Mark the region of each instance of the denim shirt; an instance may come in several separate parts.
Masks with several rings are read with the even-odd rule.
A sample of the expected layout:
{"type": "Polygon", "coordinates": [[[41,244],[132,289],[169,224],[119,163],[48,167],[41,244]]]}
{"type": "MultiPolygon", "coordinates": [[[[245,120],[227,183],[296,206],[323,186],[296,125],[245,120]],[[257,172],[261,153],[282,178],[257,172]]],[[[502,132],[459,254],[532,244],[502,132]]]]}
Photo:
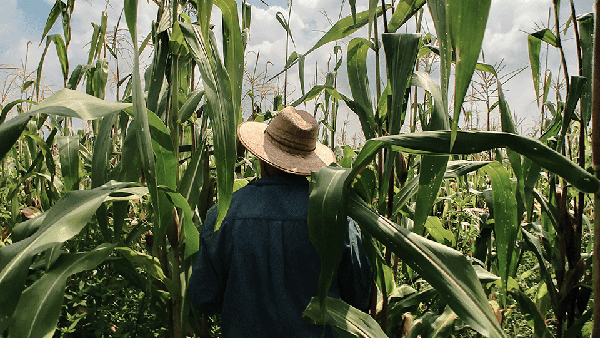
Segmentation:
{"type": "MultiPolygon", "coordinates": [[[[226,216],[219,229],[215,234],[216,206],[210,209],[201,232],[200,248],[189,284],[189,291],[192,304],[202,312],[208,314],[221,313],[222,332],[225,337],[321,337],[324,327],[311,324],[301,317],[312,296],[317,296],[320,267],[320,260],[316,250],[310,241],[307,224],[309,185],[305,177],[268,177],[260,179],[242,188],[235,193],[226,216]]],[[[352,220],[348,227],[343,258],[329,292],[330,297],[340,298],[355,307],[365,311],[368,307],[372,274],[370,265],[362,250],[360,235],[352,220]]],[[[325,330],[325,336],[331,336],[331,328],[325,330]]]]}

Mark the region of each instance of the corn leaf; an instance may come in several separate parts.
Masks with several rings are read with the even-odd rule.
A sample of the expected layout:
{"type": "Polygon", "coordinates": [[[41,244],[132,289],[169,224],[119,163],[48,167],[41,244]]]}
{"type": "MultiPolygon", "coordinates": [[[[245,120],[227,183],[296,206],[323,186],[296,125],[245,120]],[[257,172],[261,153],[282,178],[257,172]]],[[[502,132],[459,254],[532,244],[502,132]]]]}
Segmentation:
{"type": "Polygon", "coordinates": [[[447,5],[447,16],[449,24],[452,46],[456,53],[455,79],[454,96],[454,109],[452,123],[452,133],[450,147],[453,146],[458,128],[458,122],[460,115],[463,102],[478,60],[491,4],[491,0],[463,0],[461,1],[446,1],[447,5]]]}
{"type": "MultiPolygon", "coordinates": [[[[421,159],[419,183],[416,199],[416,204],[414,219],[414,231],[419,234],[422,234],[423,228],[434,204],[445,174],[448,160],[448,156],[436,156],[424,155],[421,159]]],[[[445,130],[449,128],[448,116],[443,101],[443,97],[439,88],[425,72],[414,72],[412,76],[411,84],[424,89],[430,93],[433,97],[434,105],[428,128],[431,130],[445,130]]]]}
{"type": "Polygon", "coordinates": [[[61,0],[56,0],[56,1],[49,13],[43,32],[40,43],[41,44],[48,33],[52,27],[55,23],[62,11],[62,8],[64,5],[61,0]]]}
{"type": "Polygon", "coordinates": [[[567,130],[573,117],[576,105],[584,91],[587,80],[586,78],[579,76],[571,76],[570,86],[567,95],[566,104],[563,113],[563,118],[561,131],[559,139],[559,145],[558,149],[560,152],[563,146],[564,146],[567,130]]]}
{"type": "Polygon", "coordinates": [[[367,52],[374,47],[372,42],[366,39],[356,38],[350,41],[347,51],[347,70],[349,83],[354,101],[360,107],[364,113],[364,117],[365,123],[361,122],[364,135],[368,139],[375,137],[375,123],[372,102],[369,85],[367,69],[367,52]]]}
{"type": "Polygon", "coordinates": [[[581,110],[580,108],[582,123],[583,126],[587,126],[591,118],[592,92],[592,82],[593,70],[592,66],[593,54],[593,44],[594,22],[594,18],[593,14],[589,13],[578,18],[580,29],[580,38],[582,54],[582,75],[589,80],[585,83],[585,88],[581,97],[581,110]]]}
{"type": "Polygon", "coordinates": [[[79,148],[79,135],[73,136],[57,136],[57,144],[60,158],[61,170],[63,177],[66,191],[75,190],[79,190],[80,165],[79,148]]]}
{"type": "Polygon", "coordinates": [[[519,224],[517,218],[517,204],[514,190],[510,180],[510,174],[499,162],[495,161],[481,168],[489,177],[492,183],[493,205],[494,229],[496,234],[495,239],[498,262],[498,272],[502,280],[502,287],[503,291],[501,295],[502,304],[506,304],[506,294],[508,277],[510,276],[510,268],[513,251],[519,229],[519,224]]]}
{"type": "Polygon", "coordinates": [[[348,214],[360,225],[361,229],[368,232],[396,254],[439,292],[439,294],[459,317],[477,331],[487,337],[505,337],[488,302],[485,294],[473,267],[461,253],[441,244],[426,239],[401,227],[372,211],[364,201],[356,195],[350,195],[348,199],[348,214]]]}
{"type": "Polygon", "coordinates": [[[9,338],[16,337],[23,338],[51,336],[56,329],[61,311],[67,279],[72,275],[82,271],[92,269],[105,260],[113,250],[114,244],[105,243],[90,251],[72,254],[61,254],[52,269],[45,274],[23,292],[15,311],[9,329],[9,338]]]}
{"type": "Polygon", "coordinates": [[[198,106],[201,100],[204,95],[204,90],[197,90],[189,94],[185,102],[181,108],[178,114],[179,123],[182,123],[186,121],[195,113],[198,106]]]}
{"type": "Polygon", "coordinates": [[[309,198],[309,213],[307,221],[309,230],[309,236],[321,259],[321,269],[319,279],[319,300],[322,311],[326,308],[326,297],[330,286],[341,260],[343,252],[343,242],[347,232],[346,205],[344,201],[344,182],[350,170],[339,167],[328,166],[323,168],[318,172],[314,172],[311,176],[311,186],[309,198]]]}
{"type": "Polygon", "coordinates": [[[539,99],[540,97],[539,91],[540,87],[540,58],[541,40],[538,38],[530,34],[528,37],[528,47],[530,67],[532,72],[532,77],[535,91],[536,95],[536,101],[539,107],[540,103],[539,99]]]}
{"type": "Polygon", "coordinates": [[[48,98],[39,103],[38,105],[26,113],[21,114],[14,118],[0,125],[0,157],[2,159],[12,147],[21,134],[30,118],[37,114],[45,114],[75,117],[85,120],[90,120],[100,118],[113,112],[121,110],[132,105],[127,103],[108,102],[80,92],[68,89],[61,89],[48,98]]]}
{"type": "Polygon", "coordinates": [[[392,99],[392,103],[388,110],[388,131],[390,135],[394,135],[398,134],[404,122],[406,112],[405,107],[405,93],[408,83],[411,78],[415,65],[420,39],[420,35],[416,34],[401,34],[383,33],[382,40],[386,56],[387,74],[390,85],[392,99]]]}
{"type": "Polygon", "coordinates": [[[210,117],[213,134],[214,150],[217,169],[217,180],[219,201],[215,231],[219,228],[229,206],[231,199],[234,179],[233,175],[237,153],[236,146],[236,130],[237,116],[234,110],[236,106],[228,74],[218,56],[214,36],[211,34],[211,46],[206,46],[198,26],[182,23],[181,27],[193,57],[196,61],[201,72],[207,101],[205,107],[210,117]]]}
{"type": "Polygon", "coordinates": [[[366,165],[374,158],[378,150],[382,147],[388,147],[400,151],[417,154],[468,154],[477,153],[491,149],[509,147],[520,154],[529,158],[542,167],[564,178],[579,190],[590,193],[597,192],[600,188],[600,181],[585,170],[539,141],[535,139],[507,133],[497,132],[476,132],[458,131],[452,152],[448,152],[451,136],[449,131],[429,131],[423,132],[380,137],[368,140],[355,161],[350,177],[355,177],[361,166],[366,165]]]}
{"type": "Polygon", "coordinates": [[[546,28],[536,32],[532,33],[531,35],[555,47],[557,47],[557,38],[551,30],[546,28]]]}
{"type": "Polygon", "coordinates": [[[516,300],[519,308],[524,315],[526,319],[533,323],[534,335],[541,338],[549,338],[553,336],[539,310],[537,306],[526,294],[521,291],[509,291],[510,295],[516,300]]]}
{"type": "Polygon", "coordinates": [[[94,150],[92,157],[92,163],[91,174],[92,188],[95,188],[104,184],[108,181],[107,176],[108,170],[110,167],[110,159],[112,155],[112,144],[113,140],[111,134],[114,125],[117,121],[118,115],[117,113],[113,113],[106,116],[102,119],[95,141],[94,150]]]}
{"type": "MultiPolygon", "coordinates": [[[[356,14],[356,22],[351,15],[343,18],[339,20],[318,40],[316,44],[303,54],[306,56],[315,50],[328,43],[342,39],[350,35],[369,23],[369,10],[356,14]]],[[[286,65],[283,69],[271,78],[272,79],[278,76],[294,65],[298,60],[286,65]]],[[[378,18],[383,13],[381,7],[378,7],[375,14],[378,18]]]]}
{"type": "Polygon", "coordinates": [[[57,244],[63,243],[77,234],[81,231],[101,204],[109,200],[121,200],[129,198],[139,198],[139,194],[145,194],[145,189],[136,187],[130,183],[111,182],[98,188],[90,190],[80,190],[68,192],[46,213],[43,220],[36,231],[30,236],[11,245],[0,248],[0,287],[3,291],[0,295],[0,303],[5,305],[0,308],[0,331],[5,328],[13,314],[25,285],[25,279],[33,256],[57,244]],[[120,193],[112,198],[111,193],[120,193]]]}
{"type": "Polygon", "coordinates": [[[351,306],[339,299],[327,297],[327,308],[323,308],[318,298],[314,297],[302,314],[304,318],[317,325],[323,325],[327,324],[331,326],[342,335],[347,332],[356,337],[387,337],[375,320],[365,313],[351,306]],[[325,311],[325,317],[320,316],[325,311]]]}
{"type": "Polygon", "coordinates": [[[440,296],[457,314],[466,323],[486,337],[501,337],[505,336],[494,315],[475,272],[471,265],[461,253],[441,244],[426,239],[401,227],[372,211],[364,201],[354,193],[348,197],[348,213],[360,226],[362,230],[368,232],[391,250],[437,290],[440,296]]]}
{"type": "MultiPolygon", "coordinates": [[[[133,44],[133,50],[132,89],[133,117],[136,122],[134,131],[137,135],[138,152],[141,158],[143,174],[146,180],[154,210],[161,210],[158,195],[156,177],[156,165],[152,146],[152,142],[148,120],[148,114],[141,82],[139,62],[139,55],[137,35],[137,0],[124,0],[124,10],[127,24],[133,44]]],[[[160,224],[158,215],[155,212],[155,224],[160,224]]]]}
{"type": "MultiPolygon", "coordinates": [[[[223,60],[230,82],[233,108],[232,112],[236,114],[238,123],[242,122],[240,106],[242,94],[242,86],[244,71],[244,48],[242,42],[242,35],[240,27],[236,0],[214,0],[215,5],[221,9],[222,15],[223,45],[223,60]]],[[[217,48],[213,48],[213,56],[218,55],[214,52],[217,48]]]]}
{"type": "Polygon", "coordinates": [[[402,0],[399,1],[393,14],[388,24],[388,32],[393,33],[404,24],[416,13],[423,7],[427,0],[402,0]]]}

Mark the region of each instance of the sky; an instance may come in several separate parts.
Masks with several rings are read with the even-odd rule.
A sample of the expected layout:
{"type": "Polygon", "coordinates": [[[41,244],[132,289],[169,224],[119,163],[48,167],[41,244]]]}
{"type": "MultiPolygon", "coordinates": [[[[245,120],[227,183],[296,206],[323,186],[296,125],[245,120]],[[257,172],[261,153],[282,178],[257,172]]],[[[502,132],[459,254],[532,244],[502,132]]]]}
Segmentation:
{"type": "MultiPolygon", "coordinates": [[[[55,0],[2,0],[3,4],[0,13],[0,97],[2,104],[21,97],[16,86],[22,84],[22,75],[35,71],[45,46],[40,41],[46,19],[55,0]]],[[[553,0],[493,0],[482,47],[486,63],[496,65],[501,63],[504,67],[501,74],[507,74],[528,66],[527,34],[547,26],[549,11],[553,0]]],[[[288,16],[288,0],[248,0],[252,8],[252,21],[246,59],[248,72],[256,78],[273,76],[280,71],[285,63],[285,32],[276,19],[278,11],[288,16]]],[[[290,24],[295,44],[290,42],[288,50],[303,53],[310,49],[338,18],[351,14],[347,2],[326,0],[292,0],[290,24]]],[[[102,11],[107,10],[109,31],[113,30],[119,19],[124,0],[76,0],[72,23],[73,38],[68,53],[71,71],[77,64],[85,64],[93,30],[91,22],[100,23],[102,11]]],[[[519,133],[531,134],[540,119],[531,77],[531,70],[527,68],[504,84],[505,96],[520,125],[519,133]]],[[[305,80],[307,88],[316,83],[323,84],[327,70],[332,70],[335,64],[334,43],[330,43],[311,53],[306,60],[305,80]]],[[[44,66],[44,80],[48,94],[61,88],[62,76],[54,47],[50,47],[44,66]]],[[[156,15],[156,5],[150,0],[140,0],[138,8],[138,30],[144,33],[148,32],[156,15]]],[[[338,129],[347,121],[347,135],[361,134],[358,120],[342,102],[338,122],[338,129]]],[[[563,38],[569,73],[576,76],[577,68],[572,27],[563,38]]],[[[338,90],[351,97],[345,70],[347,39],[338,43],[342,50],[336,57],[343,57],[343,65],[338,74],[338,90]]],[[[301,95],[297,70],[295,66],[288,74],[288,103],[301,95]]],[[[555,78],[559,73],[559,63],[558,52],[552,48],[548,52],[548,66],[555,78]]],[[[577,15],[593,12],[593,0],[574,0],[577,15]]],[[[564,27],[570,11],[567,1],[562,0],[560,25],[564,27]]],[[[480,128],[484,129],[485,117],[481,107],[465,105],[465,109],[479,111],[480,128]]],[[[423,31],[435,34],[434,28],[426,11],[423,31]]],[[[268,83],[271,89],[278,87],[282,91],[284,77],[280,77],[268,83]]],[[[415,33],[415,19],[398,31],[415,33]]],[[[218,10],[212,13],[215,31],[219,31],[218,10]]],[[[367,0],[358,0],[358,11],[367,10],[367,0]]],[[[50,33],[62,33],[60,19],[50,33]]],[[[147,52],[141,59],[142,67],[147,66],[150,61],[147,52]]],[[[492,114],[493,123],[498,124],[497,109],[492,114]]],[[[356,32],[353,36],[366,37],[365,30],[356,32]]],[[[110,81],[116,81],[113,61],[110,81]]],[[[245,100],[246,111],[245,116],[249,115],[249,100],[245,100]]],[[[438,75],[434,72],[431,77],[439,84],[438,75]]],[[[371,56],[370,74],[374,73],[373,60],[371,56]]],[[[114,93],[108,92],[107,99],[114,100],[114,93]]],[[[304,109],[312,111],[314,107],[310,104],[304,109]]],[[[120,27],[125,28],[124,17],[120,27]]],[[[270,104],[265,103],[263,107],[270,108],[270,104]]],[[[128,34],[123,32],[122,37],[127,38],[128,34]]],[[[243,91],[250,89],[248,84],[243,91]]]]}

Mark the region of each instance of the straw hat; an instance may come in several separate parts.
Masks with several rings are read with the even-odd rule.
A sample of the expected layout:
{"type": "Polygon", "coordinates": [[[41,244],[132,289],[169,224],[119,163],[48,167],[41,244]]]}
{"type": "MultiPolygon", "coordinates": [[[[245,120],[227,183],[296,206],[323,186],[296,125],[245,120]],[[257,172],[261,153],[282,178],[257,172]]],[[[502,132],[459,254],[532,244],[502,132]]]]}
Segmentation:
{"type": "Polygon", "coordinates": [[[247,121],[240,124],[237,129],[238,137],[242,144],[253,154],[265,162],[288,173],[307,176],[313,171],[318,171],[323,167],[335,162],[335,156],[329,148],[316,141],[318,130],[318,123],[307,111],[297,110],[293,106],[288,106],[280,111],[272,120],[270,124],[251,121],[247,121]]]}

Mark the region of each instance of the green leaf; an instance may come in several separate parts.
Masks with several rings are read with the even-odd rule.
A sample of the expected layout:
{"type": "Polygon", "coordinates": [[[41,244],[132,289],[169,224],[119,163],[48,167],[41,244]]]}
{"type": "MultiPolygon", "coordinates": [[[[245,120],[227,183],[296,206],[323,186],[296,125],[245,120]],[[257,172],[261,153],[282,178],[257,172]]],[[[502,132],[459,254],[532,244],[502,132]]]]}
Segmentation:
{"type": "Polygon", "coordinates": [[[453,161],[448,161],[447,167],[444,176],[445,179],[452,178],[457,178],[463,176],[480,168],[492,162],[490,161],[474,161],[457,160],[453,161]]]}
{"type": "Polygon", "coordinates": [[[527,244],[528,250],[532,252],[536,257],[538,261],[540,268],[540,275],[544,280],[546,284],[548,293],[549,294],[553,304],[557,304],[558,300],[558,295],[556,287],[553,281],[553,277],[547,269],[546,262],[543,257],[543,252],[541,244],[539,239],[524,229],[521,229],[524,241],[527,244]]]}
{"type": "Polygon", "coordinates": [[[530,34],[528,37],[528,47],[530,67],[531,68],[534,87],[536,95],[536,101],[539,107],[540,103],[540,96],[539,92],[540,86],[540,58],[541,40],[538,38],[530,34]]]}
{"type": "Polygon", "coordinates": [[[326,298],[327,308],[323,307],[322,303],[317,297],[313,297],[307,307],[302,314],[304,319],[308,320],[314,324],[321,325],[329,324],[340,333],[349,332],[352,336],[361,337],[387,337],[376,321],[367,314],[351,306],[339,299],[328,297],[326,298]],[[322,316],[323,312],[326,315],[322,316]]]}
{"type": "Polygon", "coordinates": [[[126,103],[108,102],[77,91],[66,89],[61,89],[26,113],[21,114],[14,118],[0,125],[0,158],[3,158],[12,147],[21,134],[30,118],[38,113],[45,114],[67,116],[80,118],[84,120],[90,120],[99,118],[109,114],[115,111],[121,110],[131,105],[126,103]]]}
{"type": "MultiPolygon", "coordinates": [[[[330,42],[338,40],[346,37],[353,33],[368,23],[369,12],[366,11],[356,14],[356,24],[351,15],[343,18],[339,20],[327,31],[323,37],[321,37],[315,45],[304,54],[307,55],[318,48],[330,42]]],[[[375,17],[379,17],[383,12],[381,6],[376,9],[375,17]]]]}
{"type": "MultiPolygon", "coordinates": [[[[229,113],[235,113],[236,118],[238,123],[242,122],[241,109],[240,107],[242,94],[242,86],[244,71],[244,48],[242,42],[242,34],[240,28],[237,8],[237,4],[235,0],[214,0],[215,5],[221,9],[222,17],[223,43],[223,60],[227,74],[228,74],[231,87],[231,91],[233,110],[229,113]]],[[[217,52],[216,44],[211,47],[213,51],[213,57],[217,59],[217,52]]]]}
{"type": "Polygon", "coordinates": [[[416,200],[416,205],[414,219],[414,227],[413,231],[418,234],[422,234],[423,228],[428,217],[432,211],[432,207],[435,202],[436,198],[444,177],[449,156],[424,155],[421,159],[419,182],[416,200]]]}
{"type": "Polygon", "coordinates": [[[66,49],[65,43],[61,35],[56,34],[54,35],[48,36],[47,44],[49,44],[50,40],[54,43],[61,68],[63,76],[64,81],[66,84],[69,74],[69,67],[66,49]]]}
{"type": "Polygon", "coordinates": [[[427,0],[402,0],[399,1],[393,14],[388,24],[388,32],[392,33],[396,32],[398,28],[405,24],[409,19],[423,7],[427,0]]]}
{"type": "Polygon", "coordinates": [[[446,337],[449,331],[453,329],[453,324],[457,317],[457,315],[453,312],[451,308],[447,306],[442,314],[437,317],[434,322],[431,326],[432,331],[430,336],[431,338],[440,337],[446,337]]]}
{"type": "MultiPolygon", "coordinates": [[[[350,35],[367,24],[369,21],[369,10],[356,14],[356,23],[353,18],[352,15],[345,17],[337,21],[317,42],[317,43],[304,54],[306,56],[315,50],[328,43],[342,39],[350,35]]],[[[288,65],[282,70],[271,78],[272,79],[278,76],[295,64],[295,62],[288,65]]],[[[381,7],[379,7],[376,12],[376,16],[379,17],[383,12],[381,7]]]]}
{"type": "Polygon", "coordinates": [[[313,172],[311,176],[311,184],[309,200],[309,213],[307,222],[311,241],[315,247],[321,259],[321,270],[319,280],[319,298],[322,309],[326,308],[325,301],[329,288],[341,260],[343,251],[343,242],[347,232],[346,207],[344,200],[344,182],[350,170],[339,167],[329,166],[323,168],[318,172],[313,172]]]}
{"type": "Polygon", "coordinates": [[[549,29],[546,28],[531,34],[530,35],[539,39],[555,47],[557,47],[557,39],[553,32],[549,29]]]}
{"type": "Polygon", "coordinates": [[[364,201],[354,194],[349,196],[347,209],[350,217],[357,221],[363,231],[367,231],[374,237],[389,248],[422,277],[428,281],[439,293],[440,297],[453,309],[462,320],[484,336],[489,337],[501,337],[505,336],[494,315],[475,272],[471,265],[461,253],[441,244],[426,239],[401,227],[372,211],[364,201]]]}
{"type": "MultiPolygon", "coordinates": [[[[117,113],[113,113],[103,118],[99,128],[98,133],[95,139],[94,150],[92,157],[91,179],[92,183],[92,189],[105,184],[108,180],[107,174],[110,168],[110,160],[112,155],[113,147],[112,130],[114,125],[117,121],[118,115],[117,113]]],[[[128,163],[131,159],[127,158],[128,163]]]]}
{"type": "Polygon", "coordinates": [[[194,210],[198,202],[201,190],[204,184],[204,167],[203,163],[208,160],[204,142],[199,150],[198,148],[193,154],[190,160],[178,187],[178,191],[186,200],[192,210],[194,210]]]}
{"type": "Polygon", "coordinates": [[[91,190],[81,190],[68,192],[46,213],[43,220],[38,229],[33,235],[11,245],[0,248],[0,287],[3,291],[0,295],[0,303],[7,305],[0,308],[0,331],[4,329],[7,321],[12,315],[21,294],[25,286],[25,279],[29,265],[34,255],[56,245],[64,242],[76,235],[81,231],[101,204],[106,201],[140,197],[134,194],[143,193],[144,188],[136,188],[132,183],[122,183],[110,182],[104,186],[91,190]],[[111,197],[111,193],[122,193],[123,197],[111,197]]]}
{"type": "Polygon", "coordinates": [[[495,161],[481,168],[489,177],[492,183],[493,203],[493,210],[496,249],[498,260],[498,272],[502,280],[503,289],[502,300],[502,304],[506,304],[506,293],[507,281],[510,274],[509,269],[511,264],[512,254],[519,229],[519,224],[517,218],[517,203],[514,189],[510,181],[510,176],[507,170],[498,162],[495,161]]]}
{"type": "Polygon", "coordinates": [[[165,192],[170,202],[175,206],[181,209],[183,213],[183,225],[184,235],[186,239],[186,242],[184,254],[184,259],[186,259],[197,252],[198,252],[199,248],[199,234],[197,228],[193,225],[192,218],[192,212],[190,207],[186,200],[180,193],[165,189],[161,189],[161,191],[165,192]]]}
{"type": "Polygon", "coordinates": [[[412,76],[420,41],[420,35],[416,34],[407,34],[383,33],[382,40],[386,56],[387,74],[390,85],[392,101],[391,107],[388,107],[388,131],[390,135],[394,135],[398,134],[404,122],[406,112],[405,99],[405,93],[408,83],[412,76]]]}
{"type": "MultiPolygon", "coordinates": [[[[448,160],[448,156],[430,156],[426,155],[421,158],[418,192],[417,192],[415,213],[414,218],[414,231],[420,235],[432,208],[445,175],[448,160]]],[[[411,83],[424,89],[432,95],[434,103],[434,108],[431,115],[429,126],[429,130],[445,130],[449,128],[448,116],[443,101],[443,97],[439,88],[426,73],[420,72],[414,72],[411,83]]]]}
{"type": "MultiPolygon", "coordinates": [[[[133,115],[136,129],[133,130],[137,135],[138,152],[141,158],[143,174],[150,192],[153,209],[156,211],[161,211],[160,202],[157,189],[156,174],[156,165],[152,145],[152,141],[148,119],[148,114],[141,82],[139,62],[139,55],[137,37],[137,0],[124,0],[124,10],[127,24],[133,44],[133,48],[132,89],[133,115]]],[[[154,212],[154,219],[155,224],[160,224],[159,212],[154,212]]]]}
{"type": "Polygon", "coordinates": [[[348,177],[354,178],[362,166],[367,165],[375,156],[380,147],[387,147],[399,151],[417,154],[472,154],[496,148],[509,147],[520,154],[529,158],[542,167],[564,178],[579,190],[590,193],[597,192],[600,187],[600,181],[574,163],[542,143],[535,139],[507,133],[497,132],[473,132],[459,131],[452,152],[448,152],[451,137],[449,131],[429,131],[423,132],[381,137],[368,140],[354,162],[353,171],[348,177]]]}
{"type": "Polygon", "coordinates": [[[448,107],[448,89],[450,77],[452,61],[452,48],[450,30],[450,22],[447,11],[446,0],[439,0],[435,1],[427,1],[428,6],[431,14],[437,35],[440,47],[439,51],[440,59],[440,79],[442,96],[444,107],[448,107]]]}
{"type": "Polygon", "coordinates": [[[79,190],[80,170],[79,145],[79,136],[57,136],[57,144],[60,157],[61,169],[64,181],[64,184],[66,191],[75,190],[79,190]]]}
{"type": "Polygon", "coordinates": [[[83,65],[79,64],[72,72],[68,82],[66,88],[73,90],[76,90],[80,82],[83,77],[92,67],[91,65],[83,65]]]}
{"type": "Polygon", "coordinates": [[[181,27],[192,54],[198,65],[202,75],[207,102],[205,106],[210,118],[213,131],[214,152],[217,168],[218,197],[219,201],[215,231],[218,229],[226,213],[231,200],[234,179],[233,175],[237,153],[236,145],[237,141],[236,135],[237,119],[234,109],[235,105],[228,74],[218,56],[213,35],[210,46],[206,46],[197,25],[182,24],[181,27]]]}
{"type": "Polygon", "coordinates": [[[516,300],[519,306],[520,312],[524,314],[526,319],[533,321],[534,336],[542,338],[549,338],[553,336],[546,324],[545,321],[535,303],[524,293],[520,291],[509,291],[510,295],[516,300]]]}
{"type": "Polygon", "coordinates": [[[163,282],[172,296],[179,294],[178,286],[174,284],[172,280],[167,277],[162,269],[158,258],[152,256],[141,252],[135,251],[127,247],[118,247],[114,249],[133,264],[143,267],[144,271],[158,281],[163,282]]]}
{"type": "Polygon", "coordinates": [[[288,22],[285,18],[282,12],[277,12],[276,14],[276,18],[277,20],[284,29],[294,45],[295,47],[295,44],[291,30],[288,22]]]}
{"type": "Polygon", "coordinates": [[[592,13],[589,13],[578,18],[580,30],[580,39],[582,55],[582,75],[589,80],[585,83],[585,88],[581,97],[581,110],[580,108],[582,122],[583,126],[587,126],[591,118],[592,92],[592,88],[593,66],[592,68],[593,60],[593,45],[594,23],[594,17],[592,13]]]}
{"type": "Polygon", "coordinates": [[[186,121],[195,113],[198,106],[201,100],[204,95],[204,90],[197,90],[189,94],[186,101],[180,109],[178,114],[179,122],[180,124],[186,121]]]}
{"type": "Polygon", "coordinates": [[[425,224],[425,227],[430,235],[434,238],[436,242],[447,245],[451,247],[456,247],[456,239],[453,233],[449,230],[444,228],[439,218],[434,216],[429,216],[425,224]]]}
{"type": "Polygon", "coordinates": [[[82,271],[92,269],[105,260],[110,254],[114,248],[113,244],[104,243],[91,251],[72,254],[62,254],[55,263],[52,269],[48,271],[39,279],[23,292],[12,318],[8,337],[28,338],[33,337],[50,337],[56,328],[61,311],[67,279],[72,275],[82,271]]]}
{"type": "Polygon", "coordinates": [[[0,120],[0,124],[4,123],[8,114],[12,108],[19,104],[24,103],[30,103],[35,105],[38,103],[37,102],[29,100],[23,99],[19,99],[10,102],[3,107],[1,107],[0,120]]]}
{"type": "Polygon", "coordinates": [[[100,26],[94,23],[92,23],[93,30],[92,37],[90,43],[90,48],[88,56],[88,64],[92,64],[93,59],[95,55],[97,55],[99,51],[98,41],[100,33],[100,26]]]}
{"type": "Polygon", "coordinates": [[[491,4],[491,0],[465,0],[463,1],[447,1],[447,10],[452,46],[456,53],[455,77],[454,98],[454,110],[452,122],[452,133],[450,145],[452,148],[458,128],[458,122],[460,115],[463,102],[478,60],[491,4]]]}
{"type": "Polygon", "coordinates": [[[373,109],[369,85],[367,69],[367,52],[374,47],[372,42],[366,39],[356,38],[350,41],[347,51],[347,70],[349,83],[353,98],[355,103],[361,108],[363,112],[361,120],[362,130],[367,140],[376,136],[375,130],[376,126],[373,113],[373,109]]]}
{"type": "Polygon", "coordinates": [[[427,91],[432,95],[434,103],[434,107],[429,125],[429,130],[446,130],[450,128],[446,107],[444,103],[443,95],[439,87],[430,77],[426,72],[415,71],[412,76],[411,81],[411,85],[419,87],[427,91]]]}
{"type": "Polygon", "coordinates": [[[399,193],[394,195],[394,205],[393,207],[394,211],[394,215],[399,212],[401,208],[405,206],[416,193],[417,191],[419,180],[419,175],[416,175],[407,182],[402,188],[399,193]]]}
{"type": "Polygon", "coordinates": [[[30,110],[27,114],[44,114],[66,116],[79,118],[85,120],[91,120],[103,117],[113,112],[122,110],[131,106],[131,103],[109,102],[81,92],[64,88],[58,91],[48,98],[40,102],[37,106],[30,110]]]}
{"type": "Polygon", "coordinates": [[[561,151],[564,145],[565,141],[566,133],[574,114],[575,107],[584,90],[587,79],[583,77],[579,76],[571,76],[571,80],[567,94],[566,104],[563,113],[563,118],[561,131],[559,141],[558,151],[561,151]]]}
{"type": "Polygon", "coordinates": [[[183,56],[187,55],[189,52],[181,31],[179,23],[175,22],[173,26],[171,35],[169,39],[169,50],[172,55],[183,56]]]}
{"type": "MultiPolygon", "coordinates": [[[[178,165],[170,133],[159,117],[147,109],[147,115],[153,151],[156,156],[155,163],[156,186],[165,186],[174,191],[176,188],[176,174],[178,170],[178,165]]],[[[163,191],[159,189],[158,194],[158,200],[159,204],[154,209],[160,219],[159,223],[154,225],[153,234],[158,238],[164,238],[172,222],[173,212],[173,203],[169,203],[163,191]]],[[[158,249],[159,242],[155,240],[154,245],[155,249],[158,249]]]]}
{"type": "Polygon", "coordinates": [[[159,116],[163,116],[163,111],[158,109],[161,96],[161,92],[166,90],[165,74],[167,63],[167,59],[169,55],[168,40],[168,32],[166,31],[156,35],[155,48],[152,64],[147,71],[151,73],[147,82],[146,87],[148,91],[147,100],[147,108],[159,116]]]}
{"type": "Polygon", "coordinates": [[[39,93],[39,88],[42,75],[43,65],[45,58],[46,54],[51,43],[54,43],[58,58],[60,63],[65,85],[66,86],[68,75],[68,60],[66,52],[66,47],[63,38],[58,34],[57,34],[47,36],[46,43],[44,50],[36,71],[36,78],[35,87],[37,92],[39,93]]]}
{"type": "Polygon", "coordinates": [[[56,0],[56,1],[49,13],[43,33],[41,38],[40,45],[52,27],[55,23],[61,13],[63,4],[61,0],[56,0]]]}
{"type": "Polygon", "coordinates": [[[99,98],[104,99],[105,95],[105,90],[108,78],[108,59],[100,59],[97,60],[95,69],[92,80],[94,92],[94,96],[99,98]]]}

